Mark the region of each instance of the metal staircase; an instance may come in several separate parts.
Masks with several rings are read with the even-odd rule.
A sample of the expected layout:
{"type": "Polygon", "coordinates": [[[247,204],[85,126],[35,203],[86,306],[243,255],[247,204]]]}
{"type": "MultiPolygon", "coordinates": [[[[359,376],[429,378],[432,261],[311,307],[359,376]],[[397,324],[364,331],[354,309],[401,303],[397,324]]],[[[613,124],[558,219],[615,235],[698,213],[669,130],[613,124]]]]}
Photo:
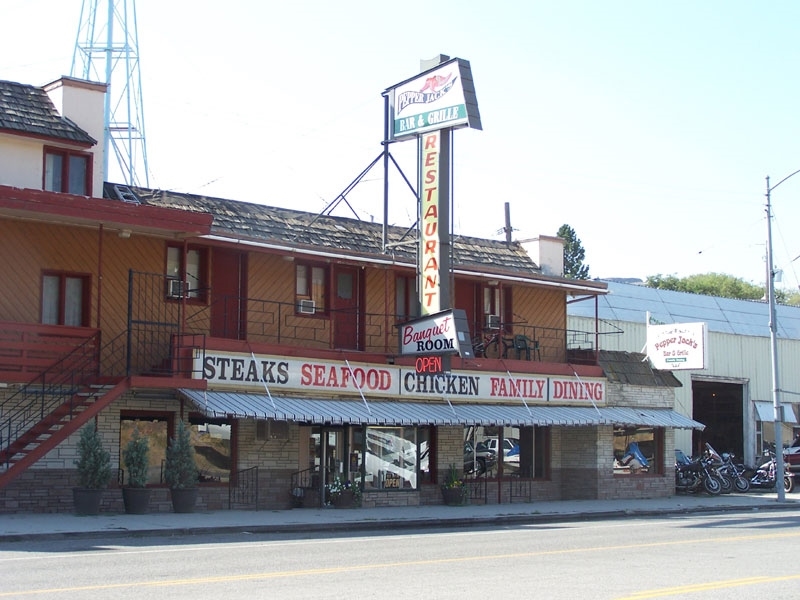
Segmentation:
{"type": "Polygon", "coordinates": [[[181,334],[182,303],[163,302],[164,278],[162,274],[138,273],[130,269],[127,328],[101,347],[99,332],[89,337],[0,404],[0,490],[20,475],[136,384],[171,388],[170,378],[176,376],[185,377],[191,368],[192,358],[196,349],[205,350],[205,334],[181,334]]]}
{"type": "MultiPolygon", "coordinates": [[[[0,490],[71,435],[131,387],[130,379],[126,376],[102,380],[99,373],[101,351],[98,334],[88,339],[16,392],[0,405],[0,490]]],[[[106,346],[101,352],[113,357],[114,348],[124,347],[125,335],[121,335],[106,346]]]]}

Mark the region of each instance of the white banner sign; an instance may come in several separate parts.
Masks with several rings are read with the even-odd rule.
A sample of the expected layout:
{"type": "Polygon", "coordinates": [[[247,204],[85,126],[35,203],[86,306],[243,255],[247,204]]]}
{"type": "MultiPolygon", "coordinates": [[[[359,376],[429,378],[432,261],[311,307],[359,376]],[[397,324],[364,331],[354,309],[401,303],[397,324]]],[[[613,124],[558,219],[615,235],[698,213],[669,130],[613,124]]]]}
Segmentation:
{"type": "Polygon", "coordinates": [[[706,368],[707,358],[707,324],[703,322],[699,323],[670,324],[651,325],[648,318],[647,331],[647,354],[653,364],[654,368],[668,370],[702,369],[706,368]]]}
{"type": "Polygon", "coordinates": [[[195,377],[207,379],[209,389],[236,389],[249,392],[265,391],[265,385],[271,394],[291,393],[324,394],[329,398],[352,397],[362,393],[369,397],[381,397],[397,399],[419,399],[446,398],[452,401],[491,401],[507,403],[517,399],[532,403],[555,402],[562,404],[605,404],[605,379],[556,377],[488,372],[458,371],[441,374],[417,373],[414,367],[403,367],[392,365],[361,364],[333,361],[292,359],[276,356],[208,352],[204,355],[197,353],[194,362],[195,377]]]}

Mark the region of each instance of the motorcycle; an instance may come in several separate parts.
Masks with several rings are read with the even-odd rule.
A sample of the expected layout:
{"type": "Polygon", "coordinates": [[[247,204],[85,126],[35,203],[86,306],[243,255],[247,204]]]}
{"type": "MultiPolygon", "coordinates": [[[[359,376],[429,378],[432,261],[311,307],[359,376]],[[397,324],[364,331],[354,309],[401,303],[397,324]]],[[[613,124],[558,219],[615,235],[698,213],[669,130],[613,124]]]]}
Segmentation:
{"type": "Polygon", "coordinates": [[[706,456],[696,459],[690,459],[681,451],[676,449],[675,474],[675,481],[676,493],[696,493],[703,490],[711,495],[720,495],[722,486],[719,479],[712,473],[713,461],[710,457],[706,456]]]}
{"type": "MultiPolygon", "coordinates": [[[[773,449],[765,449],[762,456],[767,459],[760,466],[756,467],[741,466],[744,470],[743,474],[748,477],[751,488],[773,490],[776,486],[776,477],[777,473],[776,460],[776,455],[773,449]]],[[[791,472],[787,463],[784,463],[784,475],[783,479],[784,491],[790,494],[794,489],[794,473],[791,472]]]]}
{"type": "Polygon", "coordinates": [[[722,493],[729,493],[733,491],[744,493],[748,492],[750,488],[750,483],[748,478],[743,475],[742,471],[736,466],[733,453],[718,453],[710,444],[705,442],[706,452],[713,461],[714,469],[720,478],[723,485],[722,493]]]}

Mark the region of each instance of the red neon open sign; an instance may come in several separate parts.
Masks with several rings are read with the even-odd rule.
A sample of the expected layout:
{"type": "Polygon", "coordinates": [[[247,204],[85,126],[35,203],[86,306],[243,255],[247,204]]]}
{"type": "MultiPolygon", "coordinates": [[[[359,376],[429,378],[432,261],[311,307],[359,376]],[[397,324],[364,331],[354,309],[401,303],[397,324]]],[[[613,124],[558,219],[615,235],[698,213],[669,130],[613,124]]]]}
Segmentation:
{"type": "Polygon", "coordinates": [[[442,356],[421,356],[416,359],[415,364],[416,372],[423,374],[438,374],[443,372],[443,365],[442,356]]]}

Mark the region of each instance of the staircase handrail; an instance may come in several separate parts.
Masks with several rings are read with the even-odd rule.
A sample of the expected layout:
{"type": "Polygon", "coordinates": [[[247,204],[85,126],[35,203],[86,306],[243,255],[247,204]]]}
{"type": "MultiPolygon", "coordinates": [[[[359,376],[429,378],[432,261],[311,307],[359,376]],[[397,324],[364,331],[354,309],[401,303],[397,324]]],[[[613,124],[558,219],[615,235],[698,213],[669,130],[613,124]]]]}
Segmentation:
{"type": "Polygon", "coordinates": [[[100,358],[104,349],[111,348],[114,357],[113,346],[128,333],[123,332],[101,349],[98,343],[100,339],[100,332],[99,331],[27,383],[23,385],[0,405],[0,452],[6,451],[18,438],[69,400],[82,388],[97,380],[100,373],[100,358]],[[31,402],[36,398],[39,402],[31,402]]]}

